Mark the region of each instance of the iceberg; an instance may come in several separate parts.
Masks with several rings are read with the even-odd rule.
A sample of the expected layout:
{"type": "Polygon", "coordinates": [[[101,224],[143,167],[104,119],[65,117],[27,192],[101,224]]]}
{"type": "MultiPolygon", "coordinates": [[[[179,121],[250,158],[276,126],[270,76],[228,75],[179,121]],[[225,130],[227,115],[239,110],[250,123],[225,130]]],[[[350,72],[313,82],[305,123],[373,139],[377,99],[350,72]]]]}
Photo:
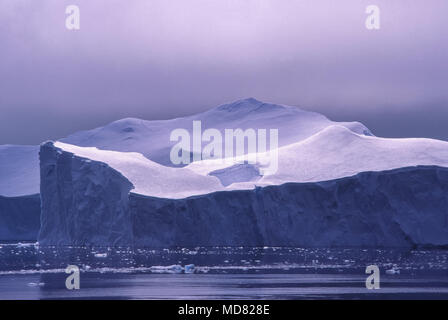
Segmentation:
{"type": "Polygon", "coordinates": [[[46,142],[39,146],[0,146],[0,240],[37,240],[44,245],[168,246],[303,246],[308,247],[331,246],[377,247],[412,246],[448,246],[447,180],[448,142],[431,139],[393,139],[376,137],[360,122],[334,122],[319,114],[288,106],[265,103],[250,98],[223,105],[196,115],[170,120],[154,121],[126,118],[96,129],[79,132],[55,142],[46,142]],[[170,132],[177,128],[191,128],[193,121],[201,121],[204,129],[215,128],[220,131],[230,128],[279,129],[278,168],[275,172],[263,171],[263,165],[272,155],[270,150],[223,160],[209,159],[196,161],[184,166],[175,166],[169,162],[170,150],[174,143],[169,140],[170,132]]]}
{"type": "MultiPolygon", "coordinates": [[[[157,189],[138,189],[140,193],[134,191],[140,182],[135,178],[145,173],[126,172],[129,168],[128,164],[107,163],[107,157],[118,158],[107,151],[49,142],[41,146],[41,167],[42,227],[38,241],[43,244],[74,244],[164,247],[181,246],[290,246],[317,247],[389,247],[448,246],[447,208],[448,202],[448,168],[431,165],[418,165],[378,171],[361,172],[354,175],[316,182],[285,182],[280,184],[241,189],[221,186],[219,190],[196,187],[196,194],[185,197],[171,189],[171,198],[156,196],[157,189]]],[[[171,170],[189,170],[185,168],[167,168],[171,170]]],[[[122,154],[123,159],[130,155],[122,154]]]]}

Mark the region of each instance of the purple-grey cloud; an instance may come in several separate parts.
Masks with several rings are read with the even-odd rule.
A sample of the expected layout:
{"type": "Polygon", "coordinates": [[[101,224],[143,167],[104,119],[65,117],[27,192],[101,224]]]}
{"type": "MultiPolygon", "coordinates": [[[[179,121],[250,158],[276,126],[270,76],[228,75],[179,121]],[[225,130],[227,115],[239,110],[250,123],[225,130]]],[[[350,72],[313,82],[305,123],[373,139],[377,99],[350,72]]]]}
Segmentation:
{"type": "Polygon", "coordinates": [[[128,0],[70,0],[1,0],[0,8],[0,144],[9,143],[35,144],[47,139],[55,139],[81,129],[86,129],[128,116],[150,119],[161,119],[195,113],[228,101],[251,96],[271,102],[297,105],[324,113],[337,120],[356,118],[364,122],[378,135],[399,136],[423,136],[448,139],[448,134],[441,121],[447,119],[448,97],[448,30],[445,17],[448,7],[446,0],[415,1],[397,0],[348,0],[342,1],[320,0],[314,1],[278,0],[128,0]],[[381,30],[370,31],[364,27],[365,9],[368,4],[377,4],[381,10],[381,30]],[[65,5],[77,4],[81,11],[81,31],[68,31],[65,27],[65,5]]]}

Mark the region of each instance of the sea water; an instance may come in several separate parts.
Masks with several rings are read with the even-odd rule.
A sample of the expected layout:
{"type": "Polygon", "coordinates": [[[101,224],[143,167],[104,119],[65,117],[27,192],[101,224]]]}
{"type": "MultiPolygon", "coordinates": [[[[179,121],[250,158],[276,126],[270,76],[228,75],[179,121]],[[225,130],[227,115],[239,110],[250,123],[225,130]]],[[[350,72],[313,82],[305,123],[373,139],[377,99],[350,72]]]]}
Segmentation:
{"type": "Polygon", "coordinates": [[[314,249],[279,247],[229,247],[165,248],[57,247],[41,247],[33,243],[0,243],[0,299],[386,299],[430,299],[448,299],[448,250],[372,249],[339,248],[335,249],[318,248],[314,249]],[[366,268],[370,265],[377,265],[380,270],[380,289],[370,290],[366,288],[366,268]],[[65,283],[68,276],[65,271],[68,265],[77,266],[80,271],[80,290],[67,290],[65,283]]]}

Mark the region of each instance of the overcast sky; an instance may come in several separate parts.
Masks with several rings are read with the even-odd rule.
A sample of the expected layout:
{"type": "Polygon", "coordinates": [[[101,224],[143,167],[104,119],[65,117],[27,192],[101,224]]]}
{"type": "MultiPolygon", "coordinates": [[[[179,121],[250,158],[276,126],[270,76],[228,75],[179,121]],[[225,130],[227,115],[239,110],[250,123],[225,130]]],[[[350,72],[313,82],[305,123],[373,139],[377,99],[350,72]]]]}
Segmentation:
{"type": "Polygon", "coordinates": [[[448,140],[448,0],[305,0],[30,0],[0,0],[0,144],[36,144],[48,139],[58,139],[78,130],[93,128],[124,117],[137,117],[147,119],[164,119],[196,113],[236,99],[254,97],[263,101],[293,105],[320,112],[335,120],[360,120],[378,136],[397,137],[430,137],[448,140]],[[71,4],[79,5],[81,17],[81,30],[70,31],[65,28],[65,7],[71,4]],[[371,4],[377,5],[381,11],[381,30],[367,30],[365,8],[371,4]]]}

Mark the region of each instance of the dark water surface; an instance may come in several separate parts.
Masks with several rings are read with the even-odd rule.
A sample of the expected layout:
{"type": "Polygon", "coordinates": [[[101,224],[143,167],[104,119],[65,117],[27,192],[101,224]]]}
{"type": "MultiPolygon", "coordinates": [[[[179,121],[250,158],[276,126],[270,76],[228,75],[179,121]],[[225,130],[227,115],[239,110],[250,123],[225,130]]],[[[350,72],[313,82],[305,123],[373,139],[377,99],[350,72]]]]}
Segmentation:
{"type": "Polygon", "coordinates": [[[448,250],[398,250],[326,249],[282,248],[269,247],[261,248],[214,248],[142,249],[95,247],[40,247],[34,244],[0,244],[0,299],[235,299],[432,299],[448,299],[448,250]],[[381,270],[380,290],[367,290],[365,284],[366,279],[365,268],[372,264],[377,265],[381,270]],[[65,268],[69,265],[77,265],[80,270],[80,290],[68,290],[65,286],[66,275],[65,268]]]}

